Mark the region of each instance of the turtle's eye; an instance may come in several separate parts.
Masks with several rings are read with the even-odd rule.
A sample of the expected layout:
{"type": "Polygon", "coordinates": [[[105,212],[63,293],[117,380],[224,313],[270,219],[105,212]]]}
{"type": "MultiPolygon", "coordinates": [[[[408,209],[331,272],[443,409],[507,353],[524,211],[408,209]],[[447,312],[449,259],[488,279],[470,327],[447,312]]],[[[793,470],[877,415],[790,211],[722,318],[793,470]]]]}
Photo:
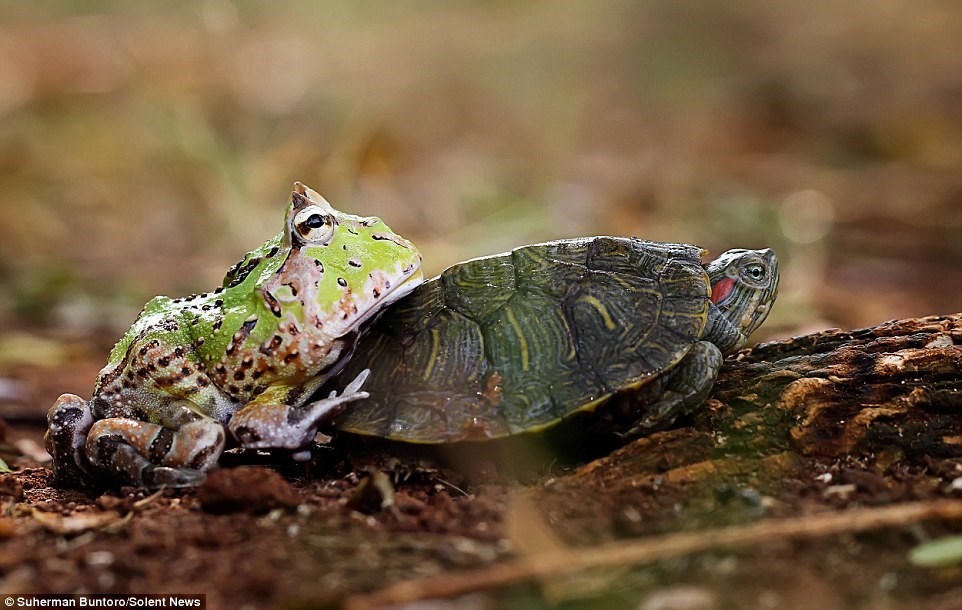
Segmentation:
{"type": "Polygon", "coordinates": [[[335,221],[333,217],[323,213],[316,207],[309,207],[297,213],[293,222],[294,228],[301,238],[314,244],[325,244],[329,242],[334,232],[335,221]]]}
{"type": "Polygon", "coordinates": [[[746,273],[754,280],[758,281],[763,279],[765,274],[765,270],[764,266],[760,264],[755,263],[748,265],[745,269],[746,273]]]}

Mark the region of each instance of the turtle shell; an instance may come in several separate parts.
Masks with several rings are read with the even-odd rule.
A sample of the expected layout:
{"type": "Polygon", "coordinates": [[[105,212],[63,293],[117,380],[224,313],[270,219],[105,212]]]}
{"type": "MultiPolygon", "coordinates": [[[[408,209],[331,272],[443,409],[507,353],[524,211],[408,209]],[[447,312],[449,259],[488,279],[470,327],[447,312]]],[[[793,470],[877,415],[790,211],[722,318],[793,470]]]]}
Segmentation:
{"type": "Polygon", "coordinates": [[[616,237],[588,237],[524,246],[503,254],[474,259],[454,265],[391,307],[360,341],[345,371],[339,377],[341,386],[369,367],[371,374],[363,386],[371,398],[353,404],[337,423],[339,430],[409,442],[433,443],[494,438],[548,428],[575,412],[595,409],[615,392],[645,385],[678,363],[701,336],[706,324],[711,286],[700,262],[700,247],[616,237]]]}

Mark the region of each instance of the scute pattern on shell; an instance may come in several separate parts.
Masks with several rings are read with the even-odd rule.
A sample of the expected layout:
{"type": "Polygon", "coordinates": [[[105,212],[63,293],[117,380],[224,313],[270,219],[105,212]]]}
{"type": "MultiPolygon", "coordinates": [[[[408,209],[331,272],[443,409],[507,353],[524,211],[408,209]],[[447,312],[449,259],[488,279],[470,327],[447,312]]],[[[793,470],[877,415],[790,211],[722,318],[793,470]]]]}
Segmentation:
{"type": "Polygon", "coordinates": [[[471,260],[451,267],[398,303],[363,339],[341,379],[350,380],[365,367],[372,370],[365,387],[371,398],[350,409],[338,426],[345,431],[407,441],[431,443],[492,438],[549,427],[572,412],[594,408],[615,391],[645,384],[676,364],[704,332],[710,289],[697,247],[613,237],[592,237],[525,246],[504,254],[471,260]]]}

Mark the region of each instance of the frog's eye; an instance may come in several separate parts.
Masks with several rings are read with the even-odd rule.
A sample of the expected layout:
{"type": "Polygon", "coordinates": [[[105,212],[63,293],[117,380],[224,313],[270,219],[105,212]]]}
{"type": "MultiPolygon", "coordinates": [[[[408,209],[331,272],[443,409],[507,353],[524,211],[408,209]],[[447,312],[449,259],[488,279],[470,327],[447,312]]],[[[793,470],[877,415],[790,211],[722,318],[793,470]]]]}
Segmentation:
{"type": "Polygon", "coordinates": [[[317,207],[312,207],[300,211],[296,215],[293,222],[294,229],[301,238],[308,242],[326,244],[333,235],[335,222],[332,216],[321,213],[317,207]]]}

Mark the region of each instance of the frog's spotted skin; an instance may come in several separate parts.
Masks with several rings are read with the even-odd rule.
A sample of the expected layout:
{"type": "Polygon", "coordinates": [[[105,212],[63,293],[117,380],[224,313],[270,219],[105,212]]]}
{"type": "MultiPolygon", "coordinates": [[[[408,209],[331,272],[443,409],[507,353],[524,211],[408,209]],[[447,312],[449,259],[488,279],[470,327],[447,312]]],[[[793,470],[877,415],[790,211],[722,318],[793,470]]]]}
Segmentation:
{"type": "Polygon", "coordinates": [[[287,210],[285,230],[250,253],[229,271],[222,286],[210,293],[175,299],[159,296],[148,303],[135,323],[117,344],[100,375],[90,402],[65,393],[48,412],[47,448],[54,458],[54,474],[61,483],[83,483],[109,472],[129,483],[148,485],[195,485],[218,460],[226,441],[225,426],[243,448],[301,448],[312,440],[319,424],[333,416],[343,404],[367,396],[360,388],[367,374],[363,373],[341,394],[307,404],[312,393],[345,365],[366,322],[422,281],[419,252],[407,241],[394,233],[377,218],[363,218],[335,211],[319,194],[297,182],[287,210]]]}

